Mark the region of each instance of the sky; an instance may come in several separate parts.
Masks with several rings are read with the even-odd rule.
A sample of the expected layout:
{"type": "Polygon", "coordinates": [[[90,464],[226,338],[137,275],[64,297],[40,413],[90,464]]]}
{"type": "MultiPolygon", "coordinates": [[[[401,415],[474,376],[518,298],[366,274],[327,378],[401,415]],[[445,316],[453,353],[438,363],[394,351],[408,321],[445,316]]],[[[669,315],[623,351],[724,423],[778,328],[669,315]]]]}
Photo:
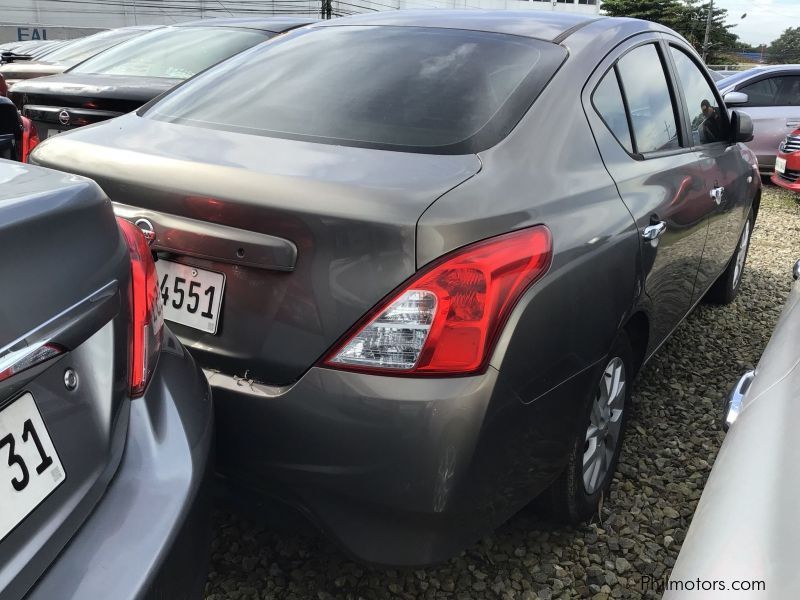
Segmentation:
{"type": "Polygon", "coordinates": [[[800,27],[800,0],[715,0],[715,5],[728,10],[728,23],[737,25],[731,30],[738,35],[741,41],[752,45],[768,44],[779,36],[787,27],[800,27]],[[740,19],[743,13],[747,14],[746,18],[740,19]]]}

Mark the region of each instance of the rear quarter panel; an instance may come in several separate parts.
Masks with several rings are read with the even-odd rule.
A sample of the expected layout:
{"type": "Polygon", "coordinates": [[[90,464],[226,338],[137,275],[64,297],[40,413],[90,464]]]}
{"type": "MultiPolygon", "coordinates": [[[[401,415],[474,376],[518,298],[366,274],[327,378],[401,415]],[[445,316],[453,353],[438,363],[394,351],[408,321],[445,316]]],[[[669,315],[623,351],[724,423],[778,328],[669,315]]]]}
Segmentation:
{"type": "Polygon", "coordinates": [[[568,39],[576,38],[570,57],[509,137],[481,155],[482,171],[438,200],[423,215],[418,224],[417,256],[418,268],[446,252],[475,241],[541,223],[550,228],[553,239],[553,260],[549,272],[524,294],[499,338],[490,364],[499,371],[496,389],[485,415],[480,443],[475,456],[475,480],[483,483],[489,497],[502,486],[506,493],[497,502],[512,509],[529,499],[546,472],[552,480],[563,465],[584,405],[599,374],[598,368],[641,293],[638,232],[602,162],[580,102],[580,91],[596,61],[584,54],[612,48],[619,32],[592,32],[588,26],[568,39]],[[514,480],[514,486],[501,484],[514,480]]]}

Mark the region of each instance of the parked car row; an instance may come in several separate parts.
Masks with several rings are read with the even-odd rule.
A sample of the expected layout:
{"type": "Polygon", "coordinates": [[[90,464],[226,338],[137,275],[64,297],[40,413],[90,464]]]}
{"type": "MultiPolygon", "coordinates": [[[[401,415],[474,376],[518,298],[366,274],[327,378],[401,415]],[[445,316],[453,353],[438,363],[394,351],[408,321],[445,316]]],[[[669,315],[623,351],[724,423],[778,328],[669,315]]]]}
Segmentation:
{"type": "Polygon", "coordinates": [[[133,111],[160,94],[167,91],[185,79],[235,54],[291,29],[313,22],[312,18],[270,17],[266,18],[246,18],[214,19],[158,28],[133,37],[68,69],[62,74],[20,82],[13,86],[9,95],[25,116],[33,121],[42,139],[73,128],[95,123],[133,111]]]}
{"type": "Polygon", "coordinates": [[[642,21],[531,11],[455,11],[384,12],[319,22],[292,19],[232,20],[160,28],[118,44],[60,76],[15,84],[10,92],[18,107],[46,131],[29,162],[48,169],[0,164],[9,222],[36,220],[43,244],[23,227],[12,228],[19,241],[38,248],[24,263],[0,261],[9,281],[36,279],[0,315],[17,316],[26,301],[38,309],[0,331],[0,348],[25,349],[0,392],[0,440],[11,439],[7,471],[0,467],[0,502],[18,506],[0,546],[0,591],[43,598],[70,584],[79,597],[97,597],[100,574],[73,566],[104,560],[106,578],[131,557],[136,564],[103,590],[106,597],[130,597],[154,586],[165,598],[191,594],[195,582],[185,565],[202,565],[199,540],[183,546],[209,464],[210,400],[193,361],[202,368],[214,394],[218,472],[229,483],[290,504],[316,523],[351,555],[374,564],[419,565],[447,559],[542,494],[562,521],[581,522],[596,512],[611,483],[623,440],[635,375],[700,300],[729,304],[738,294],[762,190],[748,113],[729,109],[692,46],[668,28],[642,21]],[[52,335],[32,334],[78,305],[89,311],[97,347],[84,350],[80,311],[52,335]],[[52,521],[78,505],[83,473],[108,476],[63,531],[52,521]],[[97,435],[97,446],[78,451],[70,438],[82,408],[96,416],[86,435],[97,435]],[[52,552],[21,551],[36,527],[55,531],[52,552]],[[47,458],[37,494],[23,497],[18,487],[47,458]],[[110,552],[133,528],[142,541],[131,551],[110,552]],[[50,440],[31,447],[26,418],[50,440]],[[187,553],[172,579],[167,550],[187,553]],[[94,517],[127,515],[121,528],[94,517]],[[74,253],[69,262],[53,260],[55,251],[74,253]],[[88,393],[74,395],[72,372],[88,393]]]}
{"type": "Polygon", "coordinates": [[[38,60],[14,62],[0,66],[0,72],[9,87],[22,80],[60,73],[74,66],[92,56],[121,42],[156,28],[155,26],[147,26],[143,25],[121,28],[102,32],[69,42],[40,57],[38,60]]]}

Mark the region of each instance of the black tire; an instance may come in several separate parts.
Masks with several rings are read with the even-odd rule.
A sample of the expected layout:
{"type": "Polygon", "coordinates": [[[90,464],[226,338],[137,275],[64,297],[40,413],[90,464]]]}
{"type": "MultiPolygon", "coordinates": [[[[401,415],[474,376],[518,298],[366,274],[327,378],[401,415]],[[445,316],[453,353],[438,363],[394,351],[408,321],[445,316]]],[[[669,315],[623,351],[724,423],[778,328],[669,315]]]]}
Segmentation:
{"type": "Polygon", "coordinates": [[[730,304],[737,296],[740,288],[746,263],[746,259],[749,249],[754,223],[754,216],[751,210],[734,252],[725,270],[706,293],[704,301],[712,304],[723,305],[730,304]],[[738,275],[737,274],[737,262],[741,252],[744,254],[738,275]],[[742,242],[746,234],[746,244],[742,249],[742,242]]]}
{"type": "Polygon", "coordinates": [[[571,524],[576,524],[586,521],[598,512],[601,499],[608,491],[617,465],[627,423],[632,408],[631,395],[632,382],[634,375],[632,346],[625,331],[619,333],[605,362],[600,381],[592,387],[591,393],[583,404],[581,421],[573,441],[567,466],[559,477],[551,486],[549,490],[551,513],[557,520],[571,524]],[[619,433],[610,463],[604,477],[593,491],[587,491],[583,476],[584,454],[588,449],[587,434],[592,417],[592,410],[597,396],[600,383],[605,376],[606,369],[616,359],[622,360],[625,376],[624,399],[619,433]]]}

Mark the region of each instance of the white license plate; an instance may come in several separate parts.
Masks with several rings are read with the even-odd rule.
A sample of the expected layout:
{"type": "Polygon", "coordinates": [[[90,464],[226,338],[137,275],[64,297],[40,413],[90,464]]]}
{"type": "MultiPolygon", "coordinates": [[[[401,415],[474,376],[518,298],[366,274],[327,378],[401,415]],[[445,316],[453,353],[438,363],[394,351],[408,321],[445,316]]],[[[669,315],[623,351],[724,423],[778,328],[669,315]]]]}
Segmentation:
{"type": "Polygon", "coordinates": [[[784,173],[786,168],[786,159],[780,157],[776,157],[775,168],[776,172],[780,173],[784,173]]]}
{"type": "Polygon", "coordinates": [[[26,393],[0,412],[0,508],[0,541],[4,538],[58,487],[65,481],[66,475],[54,446],[44,424],[33,397],[30,393],[26,393]]]}
{"type": "Polygon", "coordinates": [[[212,334],[216,334],[218,325],[221,303],[224,291],[225,275],[165,260],[159,259],[156,263],[165,319],[212,334]]]}

